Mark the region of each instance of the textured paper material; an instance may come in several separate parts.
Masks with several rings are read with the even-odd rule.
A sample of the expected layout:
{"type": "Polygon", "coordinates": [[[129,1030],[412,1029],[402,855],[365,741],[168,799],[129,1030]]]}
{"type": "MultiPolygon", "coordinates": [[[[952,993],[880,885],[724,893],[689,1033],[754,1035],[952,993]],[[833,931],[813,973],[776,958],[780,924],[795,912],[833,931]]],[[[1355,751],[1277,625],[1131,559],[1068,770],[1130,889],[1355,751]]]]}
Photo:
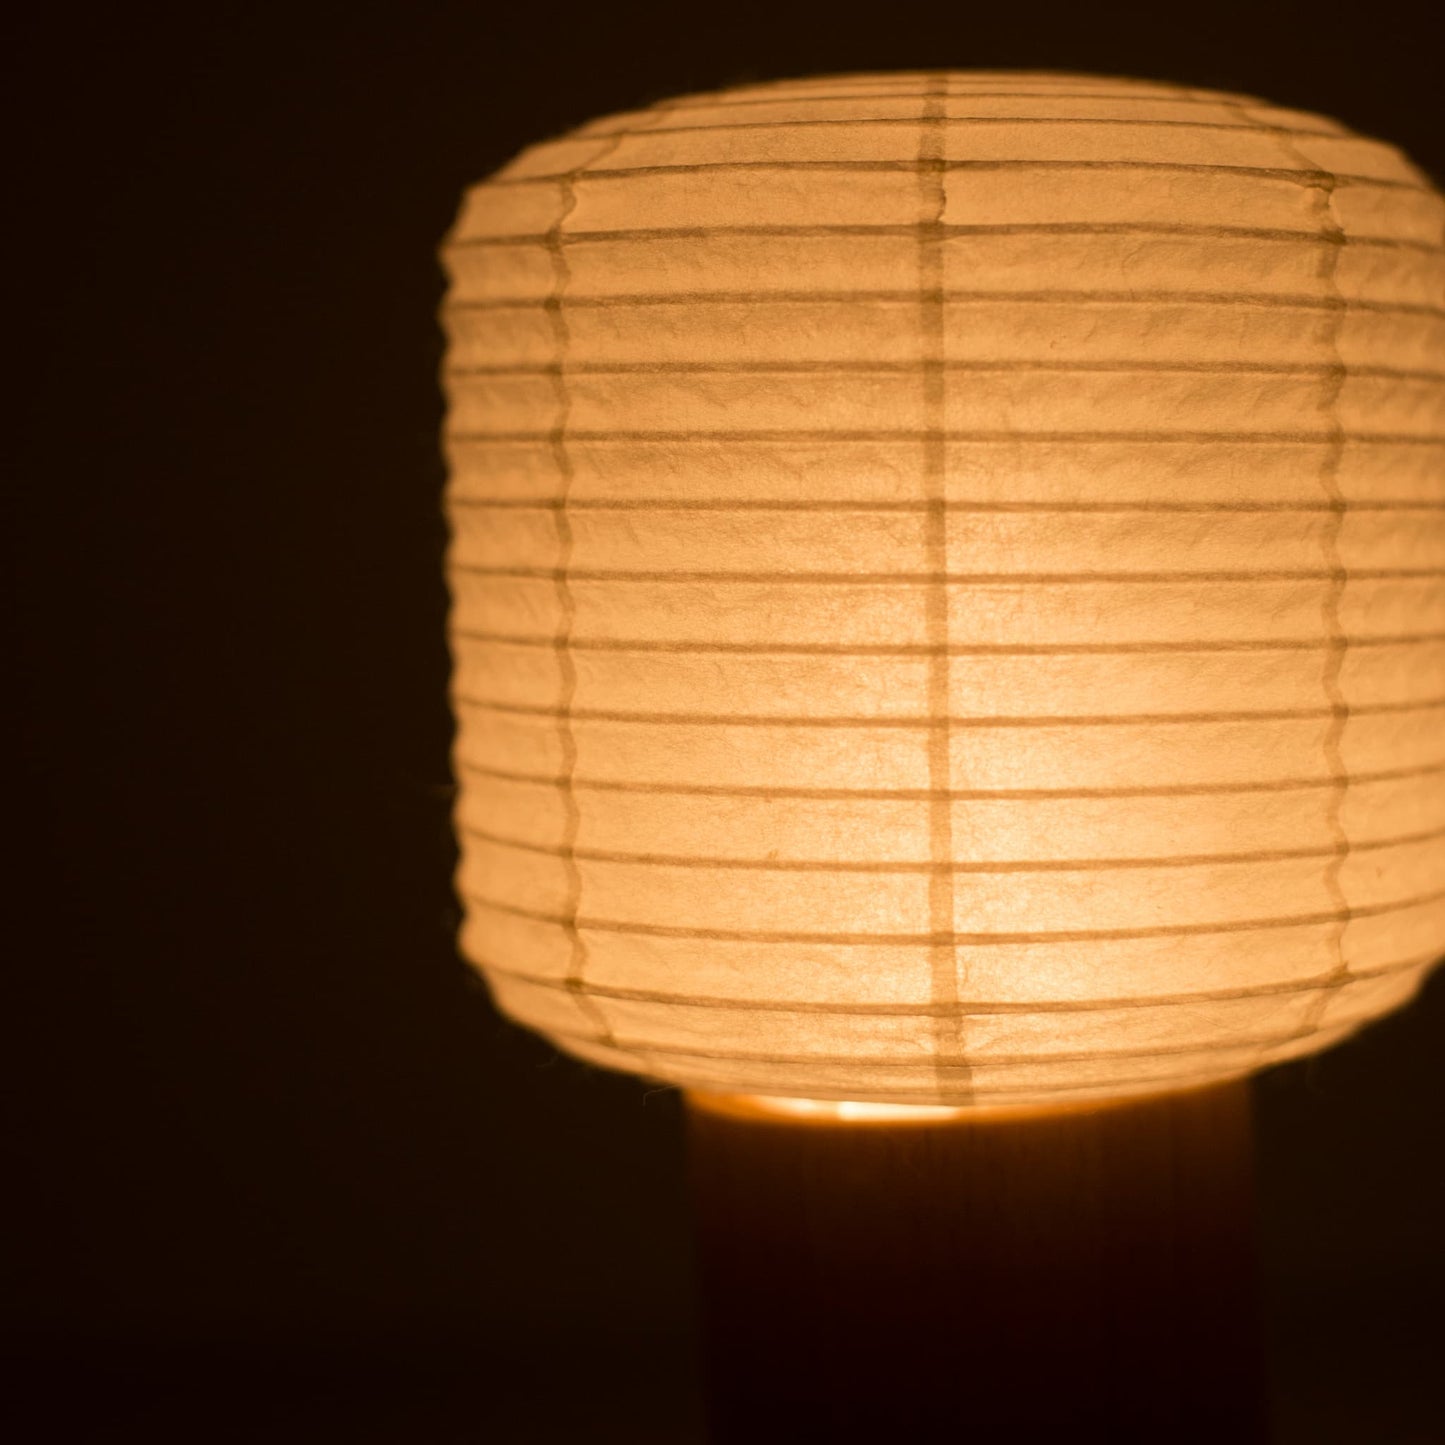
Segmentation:
{"type": "Polygon", "coordinates": [[[606,118],[530,150],[468,195],[446,247],[452,611],[464,944],[506,1012],[584,1058],[695,1088],[882,1102],[1045,1103],[1205,1083],[1323,1047],[1411,996],[1445,936],[1445,204],[1398,151],[1327,120],[1235,95],[1076,75],[890,73],[752,86],[606,118]]]}

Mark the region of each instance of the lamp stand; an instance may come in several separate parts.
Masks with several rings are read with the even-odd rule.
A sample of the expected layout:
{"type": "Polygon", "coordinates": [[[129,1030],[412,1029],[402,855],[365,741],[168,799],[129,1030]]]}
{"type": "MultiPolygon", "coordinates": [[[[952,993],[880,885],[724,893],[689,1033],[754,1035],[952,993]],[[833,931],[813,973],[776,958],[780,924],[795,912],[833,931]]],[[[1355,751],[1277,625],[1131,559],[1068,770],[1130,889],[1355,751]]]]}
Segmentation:
{"type": "Polygon", "coordinates": [[[705,1364],[713,1445],[920,1441],[1009,1442],[1090,1440],[1248,1445],[1265,1439],[1262,1355],[1256,1314],[1250,1100],[1246,1081],[1192,1091],[1060,1111],[993,1111],[875,1122],[798,1120],[744,1098],[693,1093],[687,1099],[702,1294],[705,1364]]]}

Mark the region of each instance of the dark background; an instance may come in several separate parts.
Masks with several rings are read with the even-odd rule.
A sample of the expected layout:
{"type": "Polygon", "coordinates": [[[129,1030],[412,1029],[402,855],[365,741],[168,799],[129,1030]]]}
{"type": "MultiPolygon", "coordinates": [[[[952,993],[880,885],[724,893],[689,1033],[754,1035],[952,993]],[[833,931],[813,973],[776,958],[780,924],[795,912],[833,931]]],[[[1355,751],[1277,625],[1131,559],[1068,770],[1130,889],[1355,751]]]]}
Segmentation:
{"type": "MultiPolygon", "coordinates": [[[[1082,4],[835,8],[354,3],[116,8],[107,16],[38,7],[10,22],[5,44],[19,162],[10,179],[9,352],[21,375],[20,458],[6,483],[12,743],[5,982],[12,993],[3,1191],[9,1209],[0,1313],[9,1378],[0,1401],[30,1440],[694,1441],[688,1240],[677,1099],[573,1064],[500,1020],[454,953],[441,551],[436,248],[463,188],[529,142],[601,114],[697,88],[838,69],[954,66],[1092,69],[1243,90],[1338,116],[1445,173],[1438,20],[1367,6],[1152,7],[1147,17],[1082,4]]],[[[1258,1084],[1263,1226],[1283,1442],[1440,1442],[1445,1352],[1445,987],[1438,981],[1415,1007],[1328,1056],[1270,1074],[1258,1084]]]]}

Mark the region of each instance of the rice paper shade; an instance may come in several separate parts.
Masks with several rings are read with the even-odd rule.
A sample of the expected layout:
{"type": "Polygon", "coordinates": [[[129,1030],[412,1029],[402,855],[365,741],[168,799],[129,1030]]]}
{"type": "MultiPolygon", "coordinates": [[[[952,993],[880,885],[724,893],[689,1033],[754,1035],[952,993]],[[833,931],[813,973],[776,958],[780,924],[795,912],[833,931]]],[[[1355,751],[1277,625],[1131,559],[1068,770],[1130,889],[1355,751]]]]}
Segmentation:
{"type": "Polygon", "coordinates": [[[604,118],[524,153],[468,193],[445,247],[451,608],[463,941],[502,1010],[582,1058],[694,1089],[884,1103],[1054,1104],[1208,1083],[1322,1048],[1410,998],[1445,941],[1445,202],[1400,152],[1321,117],[1214,90],[1078,75],[955,72],[858,75],[741,87],[604,118]]]}

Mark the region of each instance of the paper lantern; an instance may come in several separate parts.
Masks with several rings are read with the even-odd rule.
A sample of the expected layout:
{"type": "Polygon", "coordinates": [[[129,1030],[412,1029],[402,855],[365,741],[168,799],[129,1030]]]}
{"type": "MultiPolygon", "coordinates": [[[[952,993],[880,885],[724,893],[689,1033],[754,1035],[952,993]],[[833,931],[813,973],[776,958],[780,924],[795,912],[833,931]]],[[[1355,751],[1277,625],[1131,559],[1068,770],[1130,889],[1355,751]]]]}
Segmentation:
{"type": "Polygon", "coordinates": [[[884,1104],[1055,1104],[1219,1081],[1326,1046],[1410,997],[1445,941],[1445,203],[1399,152],[1329,120],[1236,95],[1107,77],[964,72],[849,76],[743,87],[610,117],[533,148],[469,193],[446,247],[452,608],[464,943],[505,1011],[579,1057],[696,1089],[884,1104]]]}

